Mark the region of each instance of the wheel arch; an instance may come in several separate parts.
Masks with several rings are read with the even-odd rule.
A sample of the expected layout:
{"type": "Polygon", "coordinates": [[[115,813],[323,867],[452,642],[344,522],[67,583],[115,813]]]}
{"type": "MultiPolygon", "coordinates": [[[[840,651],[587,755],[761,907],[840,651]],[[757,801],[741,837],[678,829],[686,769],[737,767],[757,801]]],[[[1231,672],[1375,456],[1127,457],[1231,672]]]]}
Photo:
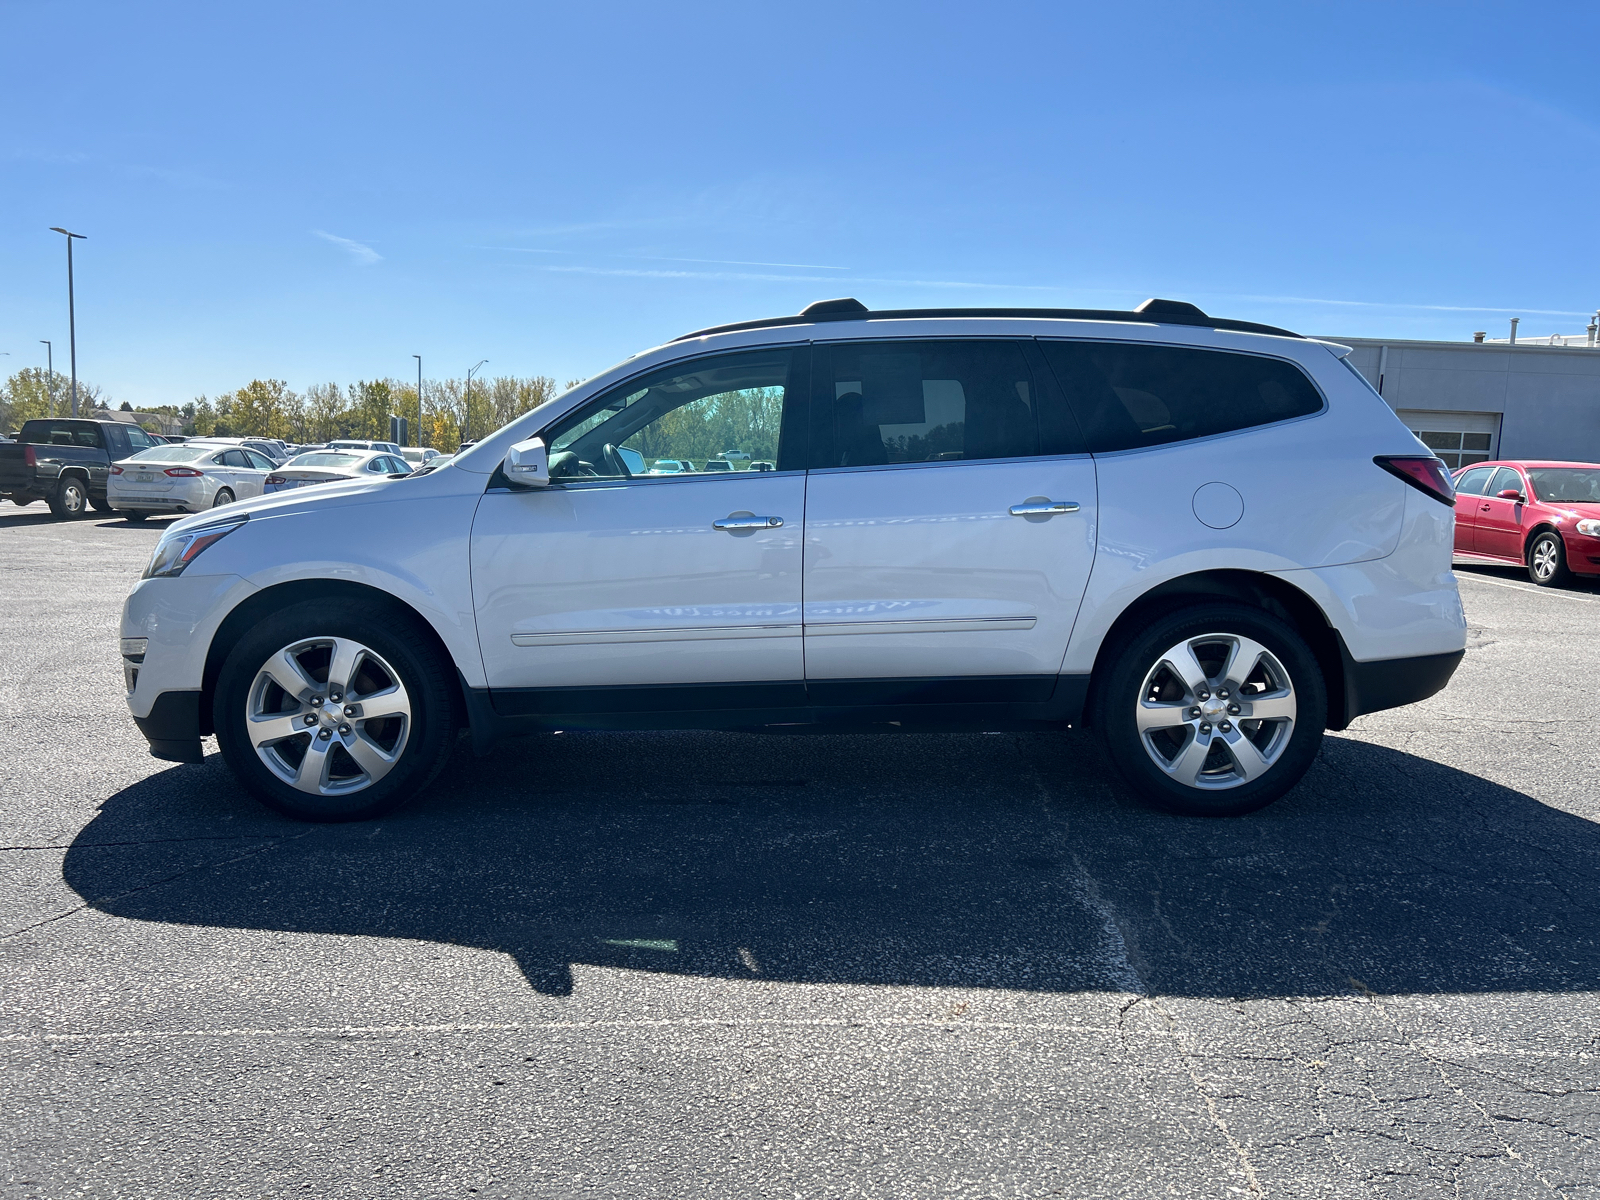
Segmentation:
{"type": "Polygon", "coordinates": [[[216,686],[229,653],[250,628],[268,614],[294,604],[316,599],[334,604],[362,601],[378,603],[393,610],[399,618],[412,626],[416,634],[427,642],[454,673],[458,682],[453,694],[457,728],[466,725],[468,712],[462,677],[446,642],[422,613],[398,596],[371,585],[347,580],[305,579],[279,583],[250,594],[224,617],[210,643],[204,667],[199,708],[201,736],[212,734],[212,707],[216,686]]]}
{"type": "Polygon", "coordinates": [[[1556,534],[1562,540],[1563,550],[1565,549],[1565,541],[1560,528],[1550,521],[1546,519],[1540,521],[1528,530],[1524,537],[1522,547],[1522,559],[1525,565],[1529,560],[1529,556],[1534,542],[1542,533],[1549,532],[1556,534]]]}
{"type": "Polygon", "coordinates": [[[1275,576],[1247,570],[1225,569],[1193,573],[1164,581],[1139,596],[1120,613],[1102,640],[1091,671],[1089,700],[1084,707],[1085,716],[1093,710],[1093,694],[1115,654],[1129,633],[1159,616],[1197,602],[1229,600],[1267,611],[1295,628],[1306,641],[1322,670],[1328,699],[1327,729],[1342,730],[1349,725],[1343,650],[1340,638],[1315,601],[1302,590],[1275,576]]]}

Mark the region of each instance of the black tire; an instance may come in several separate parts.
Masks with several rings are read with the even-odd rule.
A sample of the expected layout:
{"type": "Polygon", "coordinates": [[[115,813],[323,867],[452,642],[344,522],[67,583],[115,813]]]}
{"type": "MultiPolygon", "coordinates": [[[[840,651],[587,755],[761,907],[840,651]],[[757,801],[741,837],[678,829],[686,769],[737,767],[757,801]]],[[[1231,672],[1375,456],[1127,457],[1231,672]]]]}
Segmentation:
{"type": "Polygon", "coordinates": [[[1540,587],[1557,587],[1569,585],[1572,581],[1572,574],[1566,562],[1564,543],[1559,533],[1547,530],[1535,537],[1528,549],[1527,564],[1530,580],[1540,587]]]}
{"type": "Polygon", "coordinates": [[[95,511],[102,513],[111,513],[114,511],[107,497],[95,499],[91,494],[89,503],[95,511]]]}
{"type": "MultiPolygon", "coordinates": [[[[214,694],[213,721],[222,755],[241,782],[268,807],[294,819],[318,822],[361,821],[389,813],[423,790],[444,766],[455,740],[453,682],[447,661],[434,649],[415,615],[397,606],[374,602],[332,604],[307,600],[264,618],[239,640],[224,663],[214,694]],[[410,727],[397,761],[383,777],[359,790],[335,795],[321,795],[297,789],[269,768],[252,743],[247,730],[247,707],[264,664],[284,647],[324,638],[350,639],[369,649],[386,669],[392,669],[410,699],[410,727]]],[[[296,713],[295,701],[286,698],[273,712],[296,713]]]]}
{"type": "Polygon", "coordinates": [[[145,521],[151,514],[144,511],[126,511],[121,514],[125,520],[131,523],[140,523],[145,521]]]}
{"type": "Polygon", "coordinates": [[[74,519],[83,515],[89,510],[89,494],[87,484],[80,476],[70,475],[63,478],[47,497],[50,510],[56,517],[64,519],[74,519]]]}
{"type": "Polygon", "coordinates": [[[21,507],[25,507],[37,501],[39,497],[31,495],[14,494],[10,498],[14,504],[21,507]]]}
{"type": "Polygon", "coordinates": [[[228,488],[220,488],[213,498],[212,508],[216,508],[233,503],[236,499],[234,493],[228,488]]]}
{"type": "MultiPolygon", "coordinates": [[[[1090,705],[1091,722],[1117,775],[1136,793],[1159,809],[1191,816],[1236,816],[1263,808],[1290,791],[1314,761],[1327,720],[1326,684],[1314,654],[1291,625],[1262,610],[1232,603],[1204,603],[1172,611],[1140,624],[1109,656],[1094,682],[1090,705]],[[1208,655],[1225,653],[1228,637],[1252,639],[1268,652],[1257,675],[1235,697],[1209,685],[1187,690],[1173,672],[1161,668],[1168,651],[1193,638],[1191,646],[1208,678],[1215,678],[1208,655]],[[1173,705],[1204,690],[1206,705],[1234,704],[1217,714],[1151,733],[1149,744],[1137,726],[1147,680],[1153,685],[1149,702],[1173,705]],[[1266,696],[1282,694],[1259,681],[1274,681],[1280,671],[1286,675],[1295,712],[1291,721],[1252,721],[1244,715],[1234,727],[1229,715],[1258,690],[1267,712],[1266,696]],[[1257,751],[1253,761],[1270,756],[1270,762],[1258,776],[1238,782],[1249,746],[1234,755],[1228,747],[1248,738],[1257,751]],[[1195,778],[1207,780],[1205,787],[1178,781],[1180,759],[1196,767],[1195,778]],[[1169,750],[1173,771],[1158,765],[1153,756],[1169,750]],[[1190,759],[1184,753],[1202,742],[1207,746],[1190,759]]],[[[1182,707],[1182,717],[1202,711],[1197,707],[1182,707]]]]}

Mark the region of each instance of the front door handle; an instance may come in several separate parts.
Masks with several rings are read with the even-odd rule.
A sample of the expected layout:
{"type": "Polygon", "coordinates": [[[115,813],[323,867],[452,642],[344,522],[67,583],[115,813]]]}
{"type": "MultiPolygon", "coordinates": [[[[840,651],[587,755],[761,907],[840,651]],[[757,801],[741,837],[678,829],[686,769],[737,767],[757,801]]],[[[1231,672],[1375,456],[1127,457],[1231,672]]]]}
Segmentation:
{"type": "Polygon", "coordinates": [[[1068,501],[1056,501],[1045,499],[1031,499],[1023,503],[1010,506],[1009,513],[1014,516],[1051,515],[1079,512],[1080,507],[1079,503],[1068,501]]]}
{"type": "Polygon", "coordinates": [[[714,530],[733,531],[777,528],[784,524],[783,518],[776,516],[759,516],[747,513],[736,513],[712,522],[714,530]]]}

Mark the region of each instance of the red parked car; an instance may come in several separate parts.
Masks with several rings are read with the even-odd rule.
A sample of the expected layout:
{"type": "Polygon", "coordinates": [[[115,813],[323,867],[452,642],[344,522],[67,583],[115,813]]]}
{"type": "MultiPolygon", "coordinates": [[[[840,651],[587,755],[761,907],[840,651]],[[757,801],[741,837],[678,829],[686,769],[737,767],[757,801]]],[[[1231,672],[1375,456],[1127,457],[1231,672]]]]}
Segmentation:
{"type": "Polygon", "coordinates": [[[1512,461],[1474,464],[1455,473],[1456,502],[1455,551],[1461,556],[1526,566],[1534,583],[1544,587],[1568,583],[1573,576],[1600,577],[1600,464],[1553,461],[1512,461]]]}

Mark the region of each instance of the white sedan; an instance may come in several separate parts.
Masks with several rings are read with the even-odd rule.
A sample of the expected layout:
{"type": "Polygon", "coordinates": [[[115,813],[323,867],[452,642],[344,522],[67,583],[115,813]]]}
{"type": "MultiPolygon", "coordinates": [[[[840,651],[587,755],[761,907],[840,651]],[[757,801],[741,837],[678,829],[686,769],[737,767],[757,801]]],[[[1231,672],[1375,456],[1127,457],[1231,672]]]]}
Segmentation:
{"type": "Polygon", "coordinates": [[[265,481],[274,464],[262,454],[246,448],[187,443],[152,447],[112,464],[107,478],[107,497],[110,507],[131,521],[142,521],[154,513],[193,513],[262,495],[265,481]]]}

